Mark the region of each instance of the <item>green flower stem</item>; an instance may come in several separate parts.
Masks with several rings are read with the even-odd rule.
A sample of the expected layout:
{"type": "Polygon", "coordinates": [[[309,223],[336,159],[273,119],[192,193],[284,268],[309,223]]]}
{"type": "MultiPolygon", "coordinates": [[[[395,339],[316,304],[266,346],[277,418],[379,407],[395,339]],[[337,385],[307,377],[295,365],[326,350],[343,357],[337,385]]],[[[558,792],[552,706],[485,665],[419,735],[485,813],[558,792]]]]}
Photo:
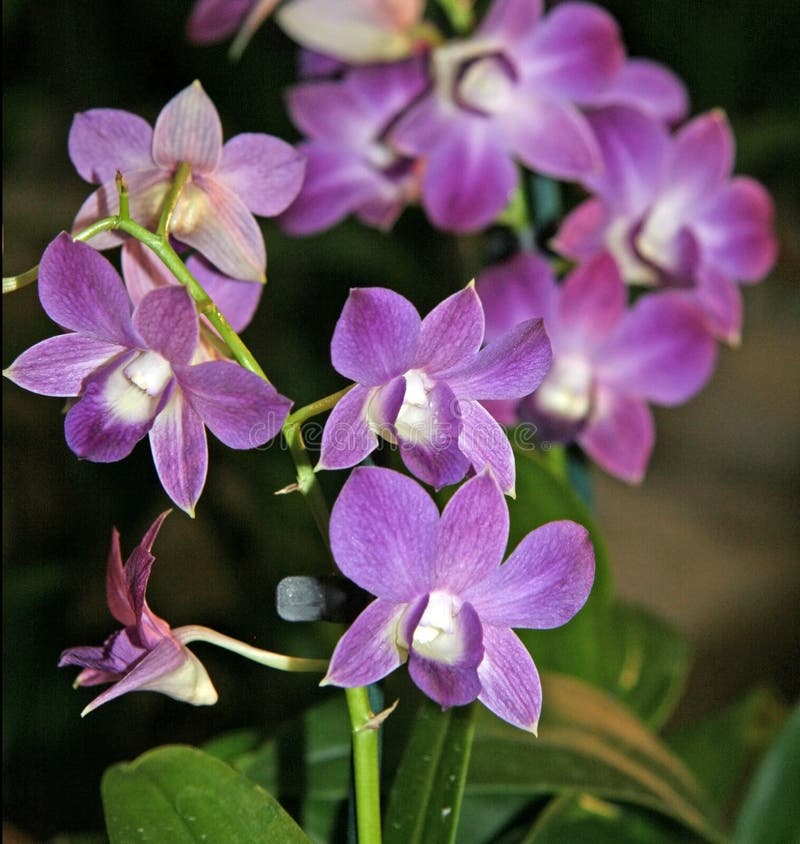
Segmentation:
{"type": "Polygon", "coordinates": [[[300,425],[308,419],[332,409],[356,384],[351,384],[339,391],[302,407],[288,416],[284,427],[291,425],[300,425]]]}
{"type": "MultiPolygon", "coordinates": [[[[166,239],[169,234],[172,217],[184,187],[191,177],[191,165],[187,162],[181,162],[177,170],[168,194],[165,199],[164,204],[158,224],[156,234],[159,238],[166,239]]],[[[124,216],[121,211],[119,216],[124,216]]]]}
{"type": "Polygon", "coordinates": [[[464,34],[473,28],[474,24],[474,19],[473,0],[439,0],[439,5],[446,14],[451,25],[457,34],[464,34]]]}
{"type": "Polygon", "coordinates": [[[290,672],[318,672],[323,673],[328,669],[328,660],[295,657],[279,654],[254,647],[212,629],[197,625],[188,625],[173,630],[173,635],[183,644],[200,641],[208,643],[227,650],[259,664],[279,670],[290,672]]]}
{"type": "Polygon", "coordinates": [[[299,491],[305,498],[316,524],[324,544],[328,547],[329,543],[328,532],[329,518],[329,511],[316,475],[310,461],[303,438],[300,423],[290,423],[288,419],[283,428],[283,435],[287,444],[297,472],[297,484],[280,492],[299,491]]]}
{"type": "Polygon", "coordinates": [[[352,733],[358,840],[360,844],[381,844],[381,823],[378,754],[378,731],[371,723],[375,717],[370,708],[367,687],[357,687],[345,689],[351,723],[352,733]]]}

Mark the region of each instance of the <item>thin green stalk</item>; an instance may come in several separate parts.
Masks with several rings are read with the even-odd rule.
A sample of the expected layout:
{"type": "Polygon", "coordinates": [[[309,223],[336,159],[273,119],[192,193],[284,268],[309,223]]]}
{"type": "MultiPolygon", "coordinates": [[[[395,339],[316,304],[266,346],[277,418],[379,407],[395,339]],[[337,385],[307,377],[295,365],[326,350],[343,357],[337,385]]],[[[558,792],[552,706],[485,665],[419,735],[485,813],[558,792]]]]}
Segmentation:
{"type": "Polygon", "coordinates": [[[374,716],[370,708],[367,687],[345,689],[350,717],[353,751],[358,840],[360,844],[381,844],[381,821],[378,758],[378,731],[372,724],[374,716]]]}
{"type": "Polygon", "coordinates": [[[323,541],[327,548],[329,541],[328,535],[329,517],[329,511],[316,475],[306,450],[300,425],[296,423],[291,423],[287,420],[283,429],[283,434],[287,444],[297,472],[297,482],[279,493],[298,491],[303,495],[311,512],[323,541]]]}
{"type": "Polygon", "coordinates": [[[292,425],[300,425],[308,419],[332,409],[355,385],[351,384],[339,391],[309,404],[290,414],[285,423],[285,427],[292,425]]]}
{"type": "Polygon", "coordinates": [[[186,162],[181,162],[177,170],[168,194],[167,194],[157,227],[156,235],[165,240],[169,235],[172,218],[181,194],[186,183],[191,177],[191,165],[186,162]]]}

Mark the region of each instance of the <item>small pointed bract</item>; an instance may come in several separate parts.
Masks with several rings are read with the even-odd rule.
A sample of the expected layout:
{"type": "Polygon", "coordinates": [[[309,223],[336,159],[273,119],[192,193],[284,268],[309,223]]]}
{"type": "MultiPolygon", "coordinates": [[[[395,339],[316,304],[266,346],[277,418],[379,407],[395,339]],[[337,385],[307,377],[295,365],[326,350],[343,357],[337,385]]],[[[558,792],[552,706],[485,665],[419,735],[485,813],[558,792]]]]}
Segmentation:
{"type": "MultiPolygon", "coordinates": [[[[553,347],[553,364],[539,388],[516,406],[516,420],[535,424],[539,439],[551,442],[577,442],[603,469],[631,483],[642,480],[654,442],[654,426],[647,402],[670,406],[684,402],[699,391],[711,375],[716,357],[716,343],[706,328],[700,308],[683,294],[669,291],[644,294],[631,308],[627,307],[627,289],[612,258],[605,252],[572,272],[559,287],[547,262],[535,255],[522,252],[506,263],[492,267],[480,275],[477,286],[487,317],[487,337],[497,336],[524,319],[541,316],[553,347]]],[[[509,407],[501,406],[502,418],[508,423],[509,407]]]]}
{"type": "Polygon", "coordinates": [[[114,530],[107,564],[106,587],[107,602],[112,615],[124,627],[114,633],[100,646],[85,646],[66,649],[61,655],[58,667],[77,666],[82,668],[74,686],[92,686],[107,683],[114,684],[93,700],[83,711],[82,716],[123,694],[134,691],[154,691],[194,705],[211,705],[217,702],[217,693],[203,665],[181,641],[181,628],[172,631],[167,622],[155,615],[147,604],[146,591],[153,563],[152,546],[168,511],[159,516],[123,566],[118,532],[114,530]]]}
{"type": "MultiPolygon", "coordinates": [[[[304,159],[293,147],[280,139],[261,133],[239,134],[223,145],[222,128],[217,110],[197,80],[170,100],[160,113],[153,128],[138,116],[118,109],[94,109],[75,115],[69,137],[69,155],[84,180],[101,186],[85,201],[72,225],[76,231],[101,218],[119,212],[116,173],[121,172],[128,185],[131,217],[146,227],[155,227],[180,164],[188,165],[191,171],[172,213],[170,232],[177,240],[196,249],[225,274],[233,278],[264,282],[266,267],[266,253],[262,234],[253,216],[276,216],[290,204],[300,189],[304,173],[304,159]]],[[[119,244],[119,236],[107,232],[92,241],[99,249],[119,244]]]]}
{"type": "Polygon", "coordinates": [[[206,426],[228,446],[240,449],[262,445],[278,434],[292,403],[257,375],[228,360],[203,360],[199,352],[199,326],[195,306],[184,287],[163,285],[144,294],[133,310],[122,280],[112,266],[100,253],[62,233],[46,249],[39,268],[39,296],[46,314],[69,332],[43,341],[21,354],[3,374],[23,388],[44,395],[75,398],[65,418],[67,444],[79,457],[98,462],[114,462],[127,456],[139,440],[148,434],[156,466],[164,490],[180,508],[192,515],[205,481],[207,465],[206,426]]]}
{"type": "Polygon", "coordinates": [[[515,477],[513,454],[504,432],[479,403],[483,400],[520,398],[539,386],[551,363],[550,345],[540,319],[526,320],[481,349],[484,336],[484,314],[473,284],[444,300],[423,321],[411,303],[399,294],[384,288],[353,288],[335,328],[331,349],[335,370],[358,384],[335,406],[324,427],[319,469],[336,469],[354,466],[378,446],[380,437],[398,445],[402,459],[411,473],[437,488],[461,481],[470,468],[479,471],[489,464],[506,494],[513,494],[515,477]]]}
{"type": "Polygon", "coordinates": [[[586,529],[570,521],[551,522],[527,535],[503,564],[509,529],[508,513],[503,494],[490,469],[485,469],[458,489],[440,515],[434,501],[414,480],[391,470],[372,467],[354,469],[340,494],[331,514],[330,531],[332,553],[343,574],[376,597],[336,645],[324,683],[348,687],[376,682],[407,660],[412,681],[444,708],[478,699],[507,722],[535,734],[541,706],[541,689],[536,666],[511,627],[542,629],[562,626],[580,610],[590,593],[594,576],[594,555],[586,529]]]}

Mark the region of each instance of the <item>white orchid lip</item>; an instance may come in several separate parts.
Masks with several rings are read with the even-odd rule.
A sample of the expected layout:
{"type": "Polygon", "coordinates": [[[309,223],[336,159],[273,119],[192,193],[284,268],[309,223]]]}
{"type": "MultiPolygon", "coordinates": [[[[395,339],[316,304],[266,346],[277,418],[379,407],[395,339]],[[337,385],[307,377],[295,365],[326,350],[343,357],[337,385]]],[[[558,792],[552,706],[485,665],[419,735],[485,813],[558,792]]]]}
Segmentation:
{"type": "Polygon", "coordinates": [[[514,90],[514,81],[507,63],[500,56],[484,56],[467,64],[460,74],[457,85],[457,99],[466,106],[487,114],[503,111],[511,104],[514,90]]]}
{"type": "Polygon", "coordinates": [[[129,381],[141,390],[151,396],[160,396],[172,376],[171,365],[165,358],[155,351],[146,351],[136,356],[124,369],[124,375],[129,381]]]}
{"type": "Polygon", "coordinates": [[[590,362],[582,355],[565,355],[555,359],[550,371],[535,394],[538,407],[547,414],[574,422],[578,422],[587,416],[591,406],[592,370],[590,362]]]}
{"type": "Polygon", "coordinates": [[[411,646],[416,653],[426,658],[440,663],[453,664],[463,656],[464,644],[458,619],[461,603],[460,599],[450,593],[442,591],[434,591],[430,595],[424,612],[413,632],[411,646]]]}
{"type": "Polygon", "coordinates": [[[406,387],[403,401],[395,422],[395,428],[399,439],[412,443],[431,443],[435,437],[437,425],[437,414],[430,401],[430,393],[434,386],[433,382],[423,371],[411,369],[405,375],[406,387]]]}

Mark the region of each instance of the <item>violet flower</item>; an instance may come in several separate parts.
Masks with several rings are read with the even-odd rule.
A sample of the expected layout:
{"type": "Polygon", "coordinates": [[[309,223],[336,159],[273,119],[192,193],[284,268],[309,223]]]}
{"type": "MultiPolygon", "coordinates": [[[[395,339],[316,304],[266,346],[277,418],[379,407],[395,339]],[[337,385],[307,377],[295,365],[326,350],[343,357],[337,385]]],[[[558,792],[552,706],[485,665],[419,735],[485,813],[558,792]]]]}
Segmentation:
{"type": "Polygon", "coordinates": [[[503,333],[523,319],[542,316],[553,350],[553,365],[536,392],[512,409],[507,404],[489,408],[507,424],[519,419],[535,423],[540,439],[559,442],[577,442],[603,469],[632,484],[642,480],[655,439],[654,423],[647,402],[670,406],[684,402],[701,389],[713,371],[717,345],[707,331],[697,306],[680,293],[666,292],[644,294],[629,310],[626,306],[627,290],[611,257],[605,253],[578,268],[558,287],[547,262],[535,255],[522,253],[507,263],[489,268],[480,275],[477,286],[486,313],[488,338],[503,333]]]}
{"type": "Polygon", "coordinates": [[[146,591],[154,559],[151,550],[159,530],[169,510],[158,517],[123,566],[118,531],[114,530],[107,564],[106,585],[107,602],[112,615],[124,628],[111,635],[101,646],[70,647],[61,654],[58,667],[79,666],[83,668],[75,682],[75,686],[92,686],[107,683],[114,684],[93,700],[82,712],[83,716],[113,699],[131,691],[154,691],[194,705],[210,705],[217,702],[217,693],[202,663],[185,646],[182,635],[184,628],[172,630],[167,622],[155,615],[147,604],[146,591]]]}
{"type": "Polygon", "coordinates": [[[292,234],[308,234],[323,230],[337,223],[349,214],[354,212],[365,224],[384,229],[389,228],[406,205],[419,197],[421,170],[415,159],[401,154],[387,139],[387,131],[399,114],[426,86],[426,78],[421,60],[414,59],[392,64],[350,69],[341,80],[326,79],[299,84],[289,91],[287,102],[292,119],[309,138],[298,146],[298,151],[307,158],[306,177],[299,195],[281,218],[282,226],[292,234]]]}
{"type": "Polygon", "coordinates": [[[510,399],[524,397],[540,384],[550,365],[552,352],[540,320],[529,320],[514,327],[483,349],[484,314],[473,284],[443,301],[423,321],[409,300],[386,288],[353,288],[335,328],[331,349],[334,369],[357,383],[332,410],[324,428],[318,469],[341,469],[356,465],[378,446],[378,436],[397,444],[406,467],[419,478],[437,488],[460,481],[471,467],[477,472],[490,465],[505,493],[513,494],[515,477],[513,453],[504,431],[479,402],[485,399],[510,399]]]}
{"type": "Polygon", "coordinates": [[[583,261],[606,249],[611,252],[628,282],[687,289],[705,313],[711,332],[731,342],[737,342],[742,320],[741,296],[735,282],[754,283],[763,278],[774,262],[777,248],[772,226],[773,208],[770,196],[760,183],[747,177],[730,177],[734,156],[734,139],[725,115],[719,110],[696,117],[671,137],[660,122],[637,110],[610,106],[588,117],[603,152],[604,172],[585,181],[594,196],[581,204],[564,220],[553,245],[567,256],[583,261]]]}
{"type": "Polygon", "coordinates": [[[24,353],[3,373],[21,387],[43,395],[77,398],[66,415],[65,428],[67,443],[78,456],[97,462],[114,462],[127,456],[138,441],[148,434],[158,475],[169,497],[191,516],[205,481],[208,457],[205,425],[228,447],[244,449],[264,444],[278,433],[292,403],[259,377],[230,361],[212,361],[193,364],[198,347],[198,320],[193,302],[184,288],[170,285],[147,293],[133,311],[121,279],[109,262],[92,248],[62,233],[47,247],[39,267],[39,298],[46,313],[68,332],[42,341],[24,353]]]}
{"type": "MultiPolygon", "coordinates": [[[[252,215],[273,216],[284,210],[299,192],[305,167],[302,157],[286,142],[261,133],[239,134],[223,145],[221,124],[215,107],[197,81],[175,96],[162,110],[153,129],[140,117],[118,109],[95,109],[75,115],[69,137],[69,156],[82,178],[101,187],[84,202],[73,223],[76,230],[119,210],[115,175],[118,170],[124,175],[129,189],[131,217],[150,229],[157,221],[180,164],[188,164],[192,170],[171,217],[170,233],[178,240],[197,249],[227,276],[254,281],[265,281],[266,255],[262,233],[252,215]]],[[[100,249],[119,244],[121,236],[107,232],[93,241],[100,249]]]]}
{"type": "Polygon", "coordinates": [[[458,232],[478,230],[494,220],[507,203],[517,181],[516,160],[530,168],[561,179],[579,179],[601,169],[600,149],[578,105],[591,105],[607,91],[624,63],[624,52],[616,23],[604,10],[587,3],[561,3],[542,17],[542,0],[496,0],[475,34],[467,39],[450,41],[432,51],[429,63],[433,89],[400,120],[389,139],[409,156],[425,156],[427,161],[422,188],[422,202],[432,221],[439,227],[458,232]]]}
{"type": "Polygon", "coordinates": [[[445,708],[478,700],[507,722],[535,733],[541,708],[541,686],[533,660],[511,627],[544,629],[562,626],[578,612],[588,597],[594,577],[594,556],[586,529],[570,521],[551,522],[528,534],[501,566],[508,538],[509,518],[503,495],[490,470],[484,471],[458,489],[440,516],[435,503],[415,481],[392,470],[358,467],[348,479],[333,508],[330,525],[331,548],[335,559],[345,576],[377,597],[359,616],[334,649],[325,683],[348,687],[364,685],[381,679],[407,660],[411,678],[422,691],[445,708]]]}
{"type": "MultiPolygon", "coordinates": [[[[209,296],[235,332],[241,333],[252,320],[264,289],[262,283],[234,279],[222,274],[200,255],[193,254],[186,261],[186,267],[209,296]]],[[[121,252],[122,276],[133,305],[137,306],[148,292],[168,286],[178,286],[179,282],[152,251],[135,239],[124,242],[121,252]]],[[[209,336],[219,336],[204,314],[201,319],[200,349],[204,352],[203,359],[220,359],[220,354],[216,345],[209,341],[209,336]]]]}

